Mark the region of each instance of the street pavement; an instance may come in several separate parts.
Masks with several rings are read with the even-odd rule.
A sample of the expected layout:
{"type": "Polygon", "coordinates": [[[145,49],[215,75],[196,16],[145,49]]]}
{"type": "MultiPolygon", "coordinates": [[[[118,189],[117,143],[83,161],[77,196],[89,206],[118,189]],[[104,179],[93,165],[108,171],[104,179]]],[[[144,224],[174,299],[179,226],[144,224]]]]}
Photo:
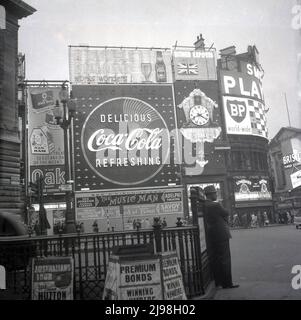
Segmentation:
{"type": "Polygon", "coordinates": [[[232,238],[230,242],[231,248],[233,282],[240,284],[240,288],[230,289],[217,289],[213,299],[216,300],[273,300],[277,299],[282,300],[301,300],[301,289],[297,290],[293,289],[291,283],[295,274],[291,274],[293,265],[301,265],[301,230],[297,230],[294,225],[286,225],[284,226],[279,226],[249,229],[231,230],[232,238]]]}

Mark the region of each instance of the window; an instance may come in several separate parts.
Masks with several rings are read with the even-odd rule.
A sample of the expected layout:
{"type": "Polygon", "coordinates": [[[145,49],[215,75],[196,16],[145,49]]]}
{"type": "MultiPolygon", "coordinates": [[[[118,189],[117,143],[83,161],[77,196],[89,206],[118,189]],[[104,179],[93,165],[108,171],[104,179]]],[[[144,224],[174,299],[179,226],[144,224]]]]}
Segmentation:
{"type": "Polygon", "coordinates": [[[1,5],[0,6],[0,29],[6,29],[6,12],[5,8],[1,5]]]}

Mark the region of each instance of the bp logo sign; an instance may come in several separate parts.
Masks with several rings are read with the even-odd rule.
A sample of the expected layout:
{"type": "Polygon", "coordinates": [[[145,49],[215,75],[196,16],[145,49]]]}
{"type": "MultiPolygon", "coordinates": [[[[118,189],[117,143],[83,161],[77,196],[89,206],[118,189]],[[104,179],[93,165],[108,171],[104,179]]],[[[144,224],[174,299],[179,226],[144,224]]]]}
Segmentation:
{"type": "Polygon", "coordinates": [[[247,111],[247,107],[246,102],[239,100],[228,100],[227,103],[227,108],[228,112],[232,118],[235,122],[240,123],[246,118],[247,111]]]}
{"type": "Polygon", "coordinates": [[[138,99],[126,97],[121,97],[106,101],[98,106],[89,114],[84,123],[81,136],[81,145],[86,162],[96,175],[108,181],[122,186],[131,185],[138,185],[147,181],[157,175],[169,158],[170,148],[170,136],[165,122],[161,115],[150,105],[138,99]]]}

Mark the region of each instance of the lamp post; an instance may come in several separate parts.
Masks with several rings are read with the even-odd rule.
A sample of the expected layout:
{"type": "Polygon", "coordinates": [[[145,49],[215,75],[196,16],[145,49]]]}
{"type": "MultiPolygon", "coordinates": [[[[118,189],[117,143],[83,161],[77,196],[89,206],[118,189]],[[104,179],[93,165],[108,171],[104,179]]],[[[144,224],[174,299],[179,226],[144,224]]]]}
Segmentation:
{"type": "MultiPolygon", "coordinates": [[[[64,148],[65,170],[65,179],[66,183],[71,183],[70,161],[69,142],[69,128],[75,113],[76,105],[75,101],[72,99],[72,95],[69,99],[69,97],[67,88],[64,81],[59,96],[62,105],[62,107],[57,99],[56,104],[54,111],[54,115],[58,125],[63,129],[64,141],[64,148]]],[[[71,184],[71,190],[65,188],[66,200],[66,216],[65,220],[66,226],[66,233],[76,233],[75,214],[73,200],[73,188],[71,184]]]]}

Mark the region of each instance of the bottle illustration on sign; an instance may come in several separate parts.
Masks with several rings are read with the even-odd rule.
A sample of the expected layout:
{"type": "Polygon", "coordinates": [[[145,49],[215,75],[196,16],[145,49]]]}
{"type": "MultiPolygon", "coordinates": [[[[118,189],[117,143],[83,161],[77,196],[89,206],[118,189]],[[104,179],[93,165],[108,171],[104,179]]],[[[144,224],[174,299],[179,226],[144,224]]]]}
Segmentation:
{"type": "Polygon", "coordinates": [[[141,69],[143,76],[144,74],[145,81],[142,82],[152,82],[149,80],[152,70],[152,68],[151,63],[141,63],[141,69]]]}
{"type": "Polygon", "coordinates": [[[157,51],[156,54],[156,62],[155,66],[156,76],[156,81],[159,82],[167,82],[167,79],[166,68],[165,64],[163,60],[163,55],[161,51],[157,51]]]}

